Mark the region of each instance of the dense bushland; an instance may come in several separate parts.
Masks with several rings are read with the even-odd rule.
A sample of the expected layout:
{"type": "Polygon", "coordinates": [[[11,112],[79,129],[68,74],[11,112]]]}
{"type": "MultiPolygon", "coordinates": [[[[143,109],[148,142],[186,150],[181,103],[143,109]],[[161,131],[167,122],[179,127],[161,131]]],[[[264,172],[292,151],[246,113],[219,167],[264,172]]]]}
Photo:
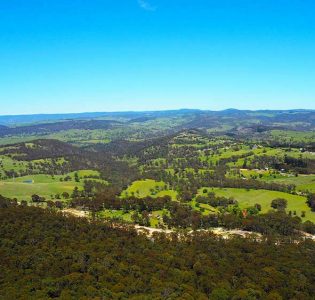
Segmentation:
{"type": "Polygon", "coordinates": [[[139,235],[132,228],[122,226],[118,228],[109,224],[104,224],[71,217],[66,217],[52,211],[31,207],[16,206],[7,199],[2,199],[0,213],[0,299],[47,299],[51,298],[68,299],[286,299],[315,299],[315,243],[310,241],[295,243],[276,243],[271,240],[259,242],[248,239],[236,238],[228,240],[219,239],[208,233],[198,233],[179,237],[174,234],[168,238],[164,235],[158,234],[149,239],[144,235],[139,235]]]}

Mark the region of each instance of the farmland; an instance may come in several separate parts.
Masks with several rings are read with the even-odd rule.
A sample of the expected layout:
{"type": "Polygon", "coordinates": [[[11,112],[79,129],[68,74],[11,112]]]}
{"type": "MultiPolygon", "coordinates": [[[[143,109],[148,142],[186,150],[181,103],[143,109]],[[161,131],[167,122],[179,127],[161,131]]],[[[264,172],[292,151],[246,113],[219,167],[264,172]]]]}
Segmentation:
{"type": "MultiPolygon", "coordinates": [[[[0,181],[0,186],[1,194],[6,197],[12,198],[16,198],[19,200],[24,200],[31,201],[31,195],[36,194],[46,198],[48,200],[58,199],[59,197],[55,195],[60,195],[65,192],[71,195],[75,187],[82,191],[84,184],[84,180],[90,177],[98,177],[99,173],[95,171],[91,170],[79,170],[76,172],[68,173],[64,175],[54,175],[54,176],[42,174],[38,175],[32,175],[14,178],[0,181]],[[75,173],[78,174],[79,181],[75,181],[75,173]]],[[[100,180],[98,179],[93,179],[94,180],[100,180]]]]}
{"type": "Polygon", "coordinates": [[[301,175],[297,177],[293,176],[289,176],[291,177],[286,176],[282,178],[270,179],[272,181],[287,184],[294,184],[296,187],[298,191],[306,191],[315,192],[315,175],[301,175]]]}
{"type": "Polygon", "coordinates": [[[122,192],[122,197],[125,197],[129,195],[134,195],[140,198],[147,197],[147,196],[156,197],[160,197],[168,195],[169,196],[174,200],[176,200],[177,195],[176,191],[168,190],[167,187],[166,183],[162,182],[157,182],[153,180],[145,179],[147,180],[136,181],[131,184],[126,190],[122,192]]]}
{"type": "MultiPolygon", "coordinates": [[[[286,193],[276,191],[260,190],[253,190],[230,188],[206,188],[207,192],[210,191],[215,193],[216,195],[226,197],[228,198],[231,197],[238,201],[240,207],[242,208],[253,207],[256,203],[260,204],[262,208],[261,212],[265,213],[272,209],[271,206],[271,201],[278,198],[286,199],[288,201],[287,210],[292,212],[296,212],[296,215],[301,216],[302,211],[307,211],[306,217],[303,218],[303,220],[309,220],[315,223],[315,213],[309,211],[309,208],[306,203],[306,198],[302,196],[297,195],[293,195],[286,193]]],[[[201,196],[205,188],[202,188],[198,194],[201,196]]]]}
{"type": "Polygon", "coordinates": [[[286,112],[251,112],[227,111],[218,113],[183,110],[171,112],[132,113],[98,116],[93,119],[48,121],[12,127],[1,127],[0,136],[0,192],[3,196],[33,203],[32,195],[39,195],[41,201],[50,202],[50,206],[62,201],[64,207],[83,209],[92,212],[98,219],[112,219],[149,226],[168,228],[198,228],[222,226],[243,227],[245,220],[240,212],[245,211],[252,217],[258,219],[278,210],[271,207],[271,202],[278,198],[287,200],[286,209],[279,212],[299,219],[301,223],[315,220],[311,195],[315,192],[315,174],[314,135],[311,118],[312,112],[297,112],[288,116],[286,112]],[[289,117],[294,118],[294,122],[284,122],[289,117]],[[228,218],[234,218],[233,226],[228,218]]]}

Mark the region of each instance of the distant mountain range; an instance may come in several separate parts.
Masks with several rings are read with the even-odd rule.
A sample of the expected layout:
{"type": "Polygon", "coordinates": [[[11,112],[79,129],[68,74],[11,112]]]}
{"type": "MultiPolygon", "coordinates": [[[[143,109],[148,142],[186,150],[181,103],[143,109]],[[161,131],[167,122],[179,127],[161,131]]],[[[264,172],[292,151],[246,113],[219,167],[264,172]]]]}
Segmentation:
{"type": "Polygon", "coordinates": [[[65,120],[86,119],[111,119],[116,120],[120,118],[138,121],[146,120],[163,117],[172,117],[178,115],[191,115],[214,116],[242,116],[246,115],[269,116],[273,115],[277,116],[282,115],[307,114],[311,113],[311,114],[315,113],[315,110],[305,110],[301,109],[287,110],[259,110],[255,111],[247,110],[240,110],[232,108],[220,111],[216,111],[193,109],[166,110],[162,111],[143,111],[135,112],[137,111],[117,112],[90,112],[76,113],[54,114],[42,114],[20,115],[0,115],[0,124],[11,127],[11,126],[15,126],[47,122],[53,122],[65,120]]]}

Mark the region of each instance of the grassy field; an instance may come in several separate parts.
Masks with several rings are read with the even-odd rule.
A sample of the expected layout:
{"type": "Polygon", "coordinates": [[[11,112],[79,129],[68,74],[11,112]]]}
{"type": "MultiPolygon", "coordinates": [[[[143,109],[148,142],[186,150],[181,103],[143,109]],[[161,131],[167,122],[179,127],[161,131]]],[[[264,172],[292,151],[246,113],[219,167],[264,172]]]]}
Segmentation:
{"type": "Polygon", "coordinates": [[[189,202],[190,206],[195,210],[200,211],[202,214],[203,215],[215,214],[219,212],[219,210],[218,209],[211,206],[207,204],[200,203],[198,207],[196,200],[194,198],[193,200],[189,202]]]}
{"type": "Polygon", "coordinates": [[[313,132],[307,132],[283,130],[272,130],[271,132],[271,136],[274,138],[280,139],[285,141],[298,142],[313,142],[315,138],[315,133],[313,132]]]}
{"type": "Polygon", "coordinates": [[[265,181],[273,182],[281,184],[291,185],[292,184],[296,186],[296,191],[304,191],[315,192],[315,175],[305,175],[301,174],[296,177],[292,174],[287,174],[276,172],[272,170],[251,170],[241,169],[241,175],[247,178],[254,178],[259,179],[265,181]]]}
{"type": "MultiPolygon", "coordinates": [[[[206,160],[210,162],[215,163],[221,159],[232,158],[230,157],[237,156],[246,155],[249,162],[256,156],[274,156],[282,158],[286,155],[291,157],[298,158],[303,157],[301,158],[315,159],[315,155],[311,153],[307,152],[302,152],[298,149],[294,148],[288,149],[264,147],[252,148],[246,145],[238,145],[238,150],[234,150],[233,147],[230,147],[217,150],[216,153],[206,157],[202,151],[200,155],[201,162],[206,160]]],[[[244,162],[244,158],[240,158],[235,162],[230,162],[227,164],[231,167],[241,167],[244,162]]]]}
{"type": "Polygon", "coordinates": [[[127,213],[122,210],[104,210],[100,212],[99,211],[98,216],[101,218],[111,218],[109,219],[117,218],[121,219],[125,221],[129,222],[133,221],[131,219],[132,212],[129,212],[127,213]]]}
{"type": "MultiPolygon", "coordinates": [[[[303,221],[309,220],[315,223],[315,212],[311,212],[309,207],[307,206],[305,197],[281,192],[264,190],[251,190],[232,188],[207,188],[208,192],[212,191],[218,196],[230,197],[234,197],[238,201],[241,208],[245,208],[247,207],[254,206],[254,204],[259,203],[262,207],[262,212],[266,212],[271,210],[270,204],[273,199],[279,198],[283,198],[287,200],[288,204],[287,211],[297,211],[297,216],[301,216],[301,212],[304,211],[306,212],[306,216],[303,221]]],[[[200,189],[198,194],[202,195],[203,189],[200,189]]]]}
{"type": "Polygon", "coordinates": [[[161,197],[167,195],[169,195],[174,200],[176,200],[177,194],[177,192],[172,190],[167,189],[166,184],[162,182],[158,182],[154,180],[147,179],[145,180],[141,180],[133,182],[126,190],[122,192],[121,196],[124,197],[134,195],[134,196],[142,198],[147,196],[156,197],[161,197]]]}
{"type": "MultiPolygon", "coordinates": [[[[6,177],[5,176],[5,171],[14,171],[18,173],[19,174],[28,170],[29,168],[29,164],[32,164],[33,168],[32,171],[40,173],[41,169],[40,168],[41,164],[44,164],[49,165],[53,163],[53,160],[49,158],[47,159],[41,159],[28,161],[18,160],[13,159],[10,157],[4,155],[0,155],[0,178],[6,177]]],[[[62,157],[61,157],[57,159],[54,159],[54,163],[61,165],[67,161],[62,157]]]]}
{"type": "Polygon", "coordinates": [[[70,182],[62,182],[40,183],[32,184],[17,182],[6,182],[0,181],[0,193],[4,196],[12,198],[16,198],[19,200],[25,200],[30,201],[33,194],[37,194],[44,197],[48,200],[52,198],[51,196],[59,193],[68,192],[70,195],[75,187],[75,186],[82,187],[82,184],[78,183],[70,182]]]}
{"type": "Polygon", "coordinates": [[[32,175],[20,177],[13,179],[6,180],[0,181],[0,194],[7,197],[12,198],[16,198],[19,200],[25,200],[30,201],[33,194],[37,194],[47,199],[52,199],[52,195],[60,194],[64,192],[71,194],[74,188],[78,186],[79,190],[83,188],[83,182],[85,176],[99,176],[99,173],[97,171],[89,170],[80,170],[77,171],[80,181],[76,182],[74,179],[74,175],[76,172],[69,173],[64,175],[53,176],[41,174],[39,175],[32,175]],[[71,180],[67,181],[59,181],[67,176],[71,176],[71,180]],[[32,181],[31,183],[27,183],[26,181],[32,181]]]}
{"type": "Polygon", "coordinates": [[[284,179],[297,178],[292,174],[285,174],[278,171],[272,169],[268,170],[263,170],[251,169],[253,170],[247,169],[240,169],[240,173],[242,177],[257,179],[263,180],[266,181],[272,181],[280,179],[284,179]]]}
{"type": "Polygon", "coordinates": [[[28,168],[27,167],[28,162],[24,161],[18,161],[6,156],[2,156],[4,155],[0,156],[0,175],[1,173],[4,177],[4,170],[7,171],[13,170],[17,172],[21,171],[20,170],[24,171],[28,168]]]}
{"type": "MultiPolygon", "coordinates": [[[[98,213],[98,217],[103,218],[111,218],[109,219],[117,218],[127,222],[133,222],[132,220],[132,216],[135,211],[124,212],[123,210],[104,210],[98,213]]],[[[165,210],[162,210],[152,211],[150,215],[150,226],[153,227],[157,227],[159,223],[163,223],[163,215],[170,215],[169,211],[164,209],[165,210]]]]}
{"type": "MultiPolygon", "coordinates": [[[[248,163],[253,160],[254,156],[271,156],[280,158],[284,158],[285,155],[298,159],[298,158],[309,159],[315,159],[315,154],[310,152],[302,152],[298,149],[294,148],[289,149],[262,147],[255,149],[250,149],[246,146],[242,146],[241,145],[242,149],[238,151],[234,151],[231,149],[227,149],[229,150],[223,152],[220,149],[220,154],[214,155],[209,159],[213,162],[219,161],[219,159],[231,157],[234,155],[251,154],[248,152],[252,152],[254,154],[247,156],[248,163]]],[[[244,162],[244,158],[240,158],[235,162],[231,162],[226,165],[233,167],[242,167],[244,162]]],[[[205,159],[202,155],[200,159],[205,159]]]]}
{"type": "Polygon", "coordinates": [[[270,182],[271,181],[283,184],[294,184],[299,191],[306,191],[315,192],[315,175],[300,175],[297,177],[293,176],[289,177],[285,177],[273,179],[270,179],[270,182]]]}

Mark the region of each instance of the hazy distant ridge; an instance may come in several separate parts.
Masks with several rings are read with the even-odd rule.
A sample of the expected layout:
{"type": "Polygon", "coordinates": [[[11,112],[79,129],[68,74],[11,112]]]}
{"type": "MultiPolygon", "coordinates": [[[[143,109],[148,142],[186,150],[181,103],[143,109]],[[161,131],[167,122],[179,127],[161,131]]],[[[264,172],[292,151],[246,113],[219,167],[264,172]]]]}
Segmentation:
{"type": "Polygon", "coordinates": [[[247,110],[239,110],[231,108],[226,110],[218,111],[191,109],[168,110],[158,111],[137,111],[115,112],[89,112],[77,113],[43,114],[19,115],[0,115],[0,124],[7,126],[11,126],[34,123],[43,122],[62,120],[84,119],[105,118],[131,118],[148,117],[168,117],[180,114],[202,113],[218,115],[223,114],[242,114],[251,112],[260,114],[261,113],[266,113],[273,114],[284,113],[307,112],[314,112],[314,110],[292,109],[294,110],[259,110],[255,111],[247,110]]]}

